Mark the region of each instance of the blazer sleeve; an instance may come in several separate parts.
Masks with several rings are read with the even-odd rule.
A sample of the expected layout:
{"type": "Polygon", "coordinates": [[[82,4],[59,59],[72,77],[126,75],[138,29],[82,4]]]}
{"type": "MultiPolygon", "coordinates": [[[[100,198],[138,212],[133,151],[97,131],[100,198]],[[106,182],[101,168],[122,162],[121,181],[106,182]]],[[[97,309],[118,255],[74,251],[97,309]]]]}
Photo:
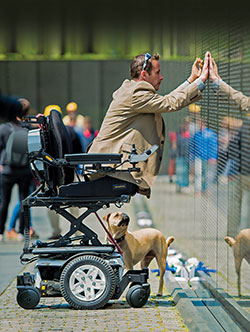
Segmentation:
{"type": "Polygon", "coordinates": [[[139,87],[135,90],[132,96],[132,107],[134,111],[141,113],[161,113],[178,111],[188,105],[195,102],[201,98],[201,93],[196,83],[192,83],[184,89],[183,87],[179,87],[167,95],[163,96],[156,93],[154,89],[143,89],[139,87]]]}
{"type": "Polygon", "coordinates": [[[243,93],[234,89],[229,85],[223,81],[221,81],[218,92],[223,92],[230,97],[240,106],[241,110],[249,111],[250,109],[250,97],[245,96],[243,93]]]}

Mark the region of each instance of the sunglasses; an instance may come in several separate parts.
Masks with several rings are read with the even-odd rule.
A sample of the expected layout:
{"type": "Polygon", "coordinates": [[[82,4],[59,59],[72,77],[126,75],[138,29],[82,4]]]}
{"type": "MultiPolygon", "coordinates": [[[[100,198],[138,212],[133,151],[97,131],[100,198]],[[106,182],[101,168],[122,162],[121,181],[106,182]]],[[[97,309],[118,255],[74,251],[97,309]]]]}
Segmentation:
{"type": "Polygon", "coordinates": [[[151,57],[152,56],[148,53],[146,53],[145,56],[144,64],[143,65],[142,70],[145,70],[148,64],[148,62],[151,57]]]}

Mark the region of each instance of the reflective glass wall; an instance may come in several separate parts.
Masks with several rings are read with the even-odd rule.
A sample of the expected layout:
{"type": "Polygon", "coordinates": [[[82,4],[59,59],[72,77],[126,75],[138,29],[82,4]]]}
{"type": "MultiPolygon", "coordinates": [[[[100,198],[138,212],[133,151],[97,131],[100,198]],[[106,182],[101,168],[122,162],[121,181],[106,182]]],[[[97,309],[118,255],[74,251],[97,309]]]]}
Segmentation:
{"type": "MultiPolygon", "coordinates": [[[[238,106],[243,97],[239,94],[236,102],[223,92],[216,93],[213,89],[211,82],[207,82],[201,101],[188,107],[182,111],[174,113],[165,117],[168,139],[168,160],[167,177],[161,179],[154,187],[153,192],[158,198],[156,204],[153,199],[149,204],[155,213],[154,217],[157,221],[160,228],[165,230],[166,235],[174,235],[176,239],[174,243],[175,247],[188,258],[195,257],[209,268],[217,270],[211,276],[219,287],[223,288],[237,300],[245,310],[249,312],[250,296],[250,143],[250,109],[238,106]],[[238,297],[240,291],[242,298],[238,297]]],[[[221,78],[232,87],[249,97],[243,100],[250,105],[250,51],[249,28],[240,20],[235,19],[228,24],[216,22],[211,29],[204,31],[194,29],[194,41],[192,49],[193,58],[200,57],[204,58],[205,52],[209,50],[217,64],[221,78]]],[[[186,77],[188,77],[191,69],[191,63],[186,63],[186,77]]]]}

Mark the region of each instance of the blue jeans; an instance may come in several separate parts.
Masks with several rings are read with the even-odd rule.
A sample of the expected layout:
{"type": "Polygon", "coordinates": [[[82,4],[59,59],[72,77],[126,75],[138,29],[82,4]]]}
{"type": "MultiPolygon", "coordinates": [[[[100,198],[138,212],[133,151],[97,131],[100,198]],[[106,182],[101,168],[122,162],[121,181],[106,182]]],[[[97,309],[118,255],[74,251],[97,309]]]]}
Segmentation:
{"type": "MultiPolygon", "coordinates": [[[[20,201],[18,201],[15,206],[12,213],[8,228],[8,232],[9,231],[14,228],[15,228],[17,219],[18,219],[20,215],[20,211],[21,205],[20,201]]],[[[29,210],[29,214],[30,226],[32,226],[31,221],[31,217],[30,208],[29,210]]]]}
{"type": "Polygon", "coordinates": [[[215,164],[210,164],[207,160],[203,160],[199,158],[195,158],[195,192],[203,192],[207,190],[209,186],[213,183],[215,183],[216,179],[217,165],[215,164]]]}
{"type": "Polygon", "coordinates": [[[177,157],[176,160],[176,184],[180,187],[188,187],[189,185],[189,161],[187,158],[183,157],[177,157]]]}

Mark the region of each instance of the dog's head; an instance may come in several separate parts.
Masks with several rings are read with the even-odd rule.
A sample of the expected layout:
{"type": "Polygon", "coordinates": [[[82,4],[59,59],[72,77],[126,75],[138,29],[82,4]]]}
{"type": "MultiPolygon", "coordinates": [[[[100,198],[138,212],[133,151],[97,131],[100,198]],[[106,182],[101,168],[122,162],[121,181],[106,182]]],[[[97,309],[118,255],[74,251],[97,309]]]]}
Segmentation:
{"type": "Polygon", "coordinates": [[[128,215],[127,214],[118,212],[113,212],[115,213],[109,213],[105,216],[103,218],[107,223],[109,231],[115,237],[113,238],[118,238],[126,233],[130,219],[128,215]]]}

